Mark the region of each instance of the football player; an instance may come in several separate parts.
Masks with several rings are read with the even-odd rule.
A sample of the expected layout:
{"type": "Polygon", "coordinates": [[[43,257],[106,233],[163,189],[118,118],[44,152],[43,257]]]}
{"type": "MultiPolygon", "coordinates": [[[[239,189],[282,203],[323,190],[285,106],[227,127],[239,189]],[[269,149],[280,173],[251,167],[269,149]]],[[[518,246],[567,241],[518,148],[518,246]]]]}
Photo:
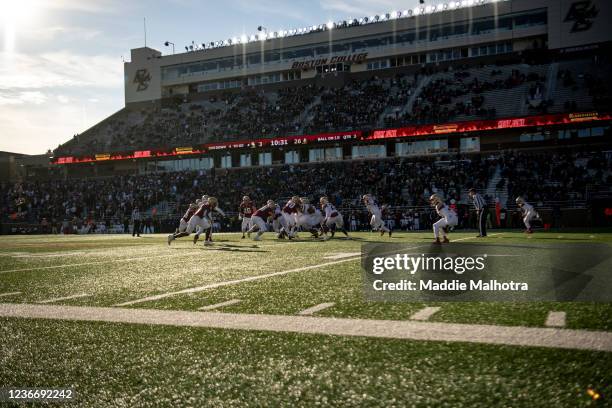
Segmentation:
{"type": "Polygon", "coordinates": [[[213,212],[225,217],[224,211],[219,208],[218,204],[218,200],[214,197],[210,197],[206,195],[202,197],[202,202],[208,204],[208,210],[203,214],[208,220],[209,227],[206,229],[198,227],[198,229],[195,234],[193,240],[194,245],[196,244],[202,232],[205,232],[205,240],[204,245],[212,245],[212,234],[213,216],[213,212]]]}
{"type": "Polygon", "coordinates": [[[285,220],[287,233],[291,238],[295,237],[296,233],[297,217],[298,209],[300,208],[301,204],[300,198],[297,196],[293,196],[285,205],[282,209],[282,214],[285,220]]]}
{"type": "Polygon", "coordinates": [[[248,232],[250,233],[257,232],[257,233],[253,240],[260,241],[262,234],[268,230],[267,223],[268,219],[272,217],[276,204],[273,200],[268,200],[266,205],[256,210],[253,214],[251,218],[252,225],[248,232]]]}
{"type": "MultiPolygon", "coordinates": [[[[188,208],[183,217],[180,219],[179,226],[175,232],[177,233],[180,232],[184,232],[186,231],[188,222],[191,217],[199,207],[200,200],[198,199],[195,203],[191,203],[188,208]]],[[[174,234],[171,234],[167,237],[169,238],[174,234]]]]}
{"type": "Polygon", "coordinates": [[[447,234],[450,228],[457,225],[458,221],[456,213],[449,208],[438,194],[432,194],[429,199],[431,206],[435,208],[436,212],[441,218],[433,224],[433,229],[435,241],[434,242],[435,244],[448,243],[447,234]],[[440,242],[440,235],[444,238],[440,242]]]}
{"type": "Polygon", "coordinates": [[[274,213],[272,219],[272,225],[274,230],[277,234],[277,238],[282,239],[287,238],[291,239],[293,238],[287,231],[287,224],[282,211],[281,207],[277,204],[275,204],[274,213]]]}
{"type": "Polygon", "coordinates": [[[241,228],[242,234],[241,240],[245,238],[245,234],[249,231],[252,226],[251,219],[252,214],[256,211],[254,204],[251,200],[250,197],[245,195],[242,199],[239,208],[239,218],[242,222],[241,228]]]}
{"type": "Polygon", "coordinates": [[[539,219],[539,215],[535,210],[533,206],[526,202],[523,198],[519,196],[515,201],[521,212],[523,221],[526,228],[525,233],[532,234],[533,230],[531,226],[531,221],[535,219],[539,219]]]}
{"type": "Polygon", "coordinates": [[[302,205],[298,209],[297,226],[302,228],[302,229],[311,233],[314,238],[319,238],[319,229],[323,220],[323,217],[321,213],[314,205],[310,204],[310,200],[306,197],[301,197],[300,201],[302,205]]]}
{"type": "Polygon", "coordinates": [[[371,215],[370,222],[371,227],[374,231],[379,230],[382,237],[386,231],[388,233],[390,238],[392,235],[392,231],[386,227],[382,216],[382,212],[380,208],[374,199],[370,194],[366,194],[361,198],[364,204],[368,210],[371,215]]]}
{"type": "Polygon", "coordinates": [[[168,246],[174,240],[181,237],[188,236],[192,233],[197,230],[196,236],[194,238],[194,245],[202,230],[206,232],[206,240],[205,245],[209,245],[211,243],[210,239],[211,225],[209,212],[214,211],[221,211],[217,209],[217,199],[214,197],[208,197],[206,201],[202,200],[199,208],[194,213],[189,220],[186,228],[184,232],[179,232],[168,236],[168,246]]]}
{"type": "Polygon", "coordinates": [[[348,238],[349,236],[344,226],[343,218],[341,214],[336,210],[335,206],[330,203],[328,197],[324,196],[320,198],[320,204],[322,212],[325,214],[323,223],[324,229],[325,239],[327,239],[326,229],[330,231],[330,238],[333,238],[337,229],[340,229],[343,234],[348,238]]]}

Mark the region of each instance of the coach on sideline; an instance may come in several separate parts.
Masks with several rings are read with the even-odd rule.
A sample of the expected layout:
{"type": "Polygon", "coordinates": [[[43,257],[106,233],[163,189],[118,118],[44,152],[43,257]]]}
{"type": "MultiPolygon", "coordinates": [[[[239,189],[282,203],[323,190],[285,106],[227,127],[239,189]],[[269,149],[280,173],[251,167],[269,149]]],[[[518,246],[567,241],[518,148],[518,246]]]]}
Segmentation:
{"type": "Polygon", "coordinates": [[[137,206],[135,206],[132,212],[133,230],[132,234],[133,238],[135,236],[140,237],[141,217],[141,215],[137,206]]]}
{"type": "Polygon", "coordinates": [[[486,237],[487,235],[486,226],[488,214],[488,210],[486,202],[482,195],[476,192],[474,188],[469,189],[469,196],[473,201],[475,208],[477,212],[477,220],[479,228],[479,235],[476,237],[486,237]]]}

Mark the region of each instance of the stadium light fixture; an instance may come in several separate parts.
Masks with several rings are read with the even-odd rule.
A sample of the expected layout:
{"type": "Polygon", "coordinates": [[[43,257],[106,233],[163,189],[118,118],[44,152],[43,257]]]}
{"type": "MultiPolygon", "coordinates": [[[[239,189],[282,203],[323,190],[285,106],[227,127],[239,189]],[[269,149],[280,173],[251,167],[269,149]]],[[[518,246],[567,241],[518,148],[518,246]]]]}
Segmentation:
{"type": "Polygon", "coordinates": [[[164,44],[167,48],[170,45],[172,45],[172,54],[175,54],[175,45],[174,43],[169,41],[165,41],[164,44]]]}
{"type": "MultiPolygon", "coordinates": [[[[368,24],[387,21],[392,19],[405,18],[434,13],[467,7],[483,5],[487,3],[497,3],[511,0],[459,0],[435,4],[426,5],[424,0],[419,0],[419,6],[412,9],[390,11],[379,15],[367,16],[357,19],[351,18],[347,20],[335,22],[329,21],[324,24],[302,27],[298,29],[280,30],[271,34],[264,26],[258,26],[258,31],[265,33],[258,35],[248,35],[244,34],[238,38],[234,37],[230,40],[213,43],[213,47],[222,47],[230,45],[243,44],[259,40],[263,41],[267,39],[280,38],[317,32],[322,31],[368,24]]],[[[185,50],[189,51],[188,46],[185,50]]],[[[193,46],[198,49],[197,45],[193,46]]]]}

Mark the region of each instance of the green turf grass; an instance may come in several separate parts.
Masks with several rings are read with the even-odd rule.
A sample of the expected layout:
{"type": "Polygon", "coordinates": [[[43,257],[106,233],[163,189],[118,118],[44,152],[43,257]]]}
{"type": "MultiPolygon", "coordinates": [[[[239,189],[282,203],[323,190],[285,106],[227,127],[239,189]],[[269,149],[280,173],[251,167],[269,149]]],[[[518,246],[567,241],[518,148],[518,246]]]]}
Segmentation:
{"type": "Polygon", "coordinates": [[[455,343],[429,342],[223,330],[83,322],[69,322],[0,318],[0,385],[75,387],[78,400],[75,406],[95,407],[306,406],[333,406],[428,407],[432,406],[467,407],[560,407],[605,406],[611,393],[612,353],[455,343]],[[591,386],[605,397],[595,405],[586,392],[591,386]]]}

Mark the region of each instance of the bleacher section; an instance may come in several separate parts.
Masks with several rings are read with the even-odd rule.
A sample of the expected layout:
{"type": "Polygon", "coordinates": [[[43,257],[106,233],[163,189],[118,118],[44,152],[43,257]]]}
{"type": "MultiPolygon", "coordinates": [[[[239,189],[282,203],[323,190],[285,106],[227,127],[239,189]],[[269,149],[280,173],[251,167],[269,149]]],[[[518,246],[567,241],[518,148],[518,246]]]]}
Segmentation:
{"type": "Polygon", "coordinates": [[[585,111],[610,106],[605,77],[612,67],[608,61],[584,59],[533,65],[524,64],[465,66],[437,70],[427,67],[413,73],[401,73],[390,76],[377,76],[375,71],[370,78],[359,80],[348,78],[341,87],[324,86],[313,82],[284,88],[249,87],[242,90],[209,96],[202,94],[164,100],[161,104],[125,108],[58,148],[55,153],[59,155],[73,155],[196,145],[204,143],[302,134],[401,126],[416,123],[437,123],[478,119],[523,116],[531,114],[585,111]]]}

